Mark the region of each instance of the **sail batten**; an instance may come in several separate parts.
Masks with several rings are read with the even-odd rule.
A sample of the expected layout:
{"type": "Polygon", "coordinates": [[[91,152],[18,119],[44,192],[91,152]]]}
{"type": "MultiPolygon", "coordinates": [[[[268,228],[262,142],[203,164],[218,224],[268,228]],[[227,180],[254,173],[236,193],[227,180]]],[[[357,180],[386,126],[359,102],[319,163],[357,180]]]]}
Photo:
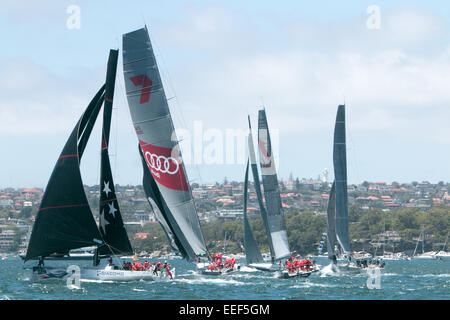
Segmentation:
{"type": "Polygon", "coordinates": [[[149,171],[153,178],[164,202],[167,207],[167,221],[171,226],[173,232],[183,248],[178,248],[186,253],[186,260],[193,261],[199,256],[208,254],[193,199],[184,164],[182,160],[169,108],[149,36],[146,27],[123,35],[123,67],[126,92],[134,92],[135,94],[127,94],[129,108],[145,164],[145,169],[149,171]]]}

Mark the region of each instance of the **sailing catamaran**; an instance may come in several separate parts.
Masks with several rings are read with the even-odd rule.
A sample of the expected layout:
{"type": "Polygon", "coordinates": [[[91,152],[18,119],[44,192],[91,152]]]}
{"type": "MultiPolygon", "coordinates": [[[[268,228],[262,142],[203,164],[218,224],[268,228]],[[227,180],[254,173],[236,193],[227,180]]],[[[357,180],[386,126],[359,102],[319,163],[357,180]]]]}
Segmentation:
{"type": "Polygon", "coordinates": [[[143,184],[147,198],[168,238],[172,249],[189,262],[196,262],[199,269],[208,272],[204,269],[210,262],[200,261],[210,257],[201,229],[185,167],[182,158],[171,115],[147,28],[146,27],[123,35],[123,68],[128,104],[136,134],[139,142],[139,150],[143,164],[144,176],[143,184]]]}
{"type": "MultiPolygon", "coordinates": [[[[123,222],[115,193],[108,153],[110,126],[111,120],[118,54],[118,50],[110,50],[107,73],[106,82],[97,93],[74,128],[56,164],[47,186],[34,224],[25,258],[25,262],[39,257],[39,265],[33,268],[32,280],[63,279],[70,275],[62,268],[44,267],[44,258],[50,255],[88,246],[96,246],[94,257],[94,266],[81,269],[80,278],[94,280],[115,280],[122,281],[146,279],[151,280],[165,280],[169,278],[167,273],[162,272],[125,270],[122,265],[118,266],[112,264],[112,257],[133,253],[123,222]],[[84,190],[80,170],[80,162],[97,117],[104,102],[104,106],[101,150],[100,199],[100,213],[99,217],[100,225],[96,224],[84,190]],[[110,264],[105,267],[99,267],[100,258],[110,258],[110,264]]],[[[173,270],[170,279],[175,275],[173,270]]]]}

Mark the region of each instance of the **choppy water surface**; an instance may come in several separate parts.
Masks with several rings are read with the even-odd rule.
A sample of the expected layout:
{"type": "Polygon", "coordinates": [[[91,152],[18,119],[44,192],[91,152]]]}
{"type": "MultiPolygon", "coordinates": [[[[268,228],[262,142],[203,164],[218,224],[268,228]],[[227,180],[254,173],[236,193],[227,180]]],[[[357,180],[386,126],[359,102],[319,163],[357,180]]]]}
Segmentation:
{"type": "MultiPolygon", "coordinates": [[[[329,268],[323,268],[323,272],[314,274],[307,278],[277,279],[276,274],[257,271],[247,267],[242,267],[241,272],[230,275],[215,277],[202,276],[195,273],[194,265],[179,259],[171,260],[171,264],[176,267],[177,277],[173,282],[160,282],[142,281],[117,283],[111,282],[81,282],[81,289],[69,289],[64,281],[55,280],[45,283],[34,283],[30,281],[31,270],[23,268],[23,261],[17,257],[10,257],[5,260],[0,260],[0,298],[19,299],[160,299],[168,300],[183,299],[242,299],[246,300],[319,299],[450,299],[450,260],[443,261],[435,260],[387,261],[386,268],[381,272],[380,289],[368,289],[367,282],[369,276],[366,272],[359,274],[337,274],[330,272],[329,268]]],[[[75,263],[49,261],[45,265],[67,265],[75,263]]],[[[317,259],[318,263],[326,267],[327,259],[317,259]]],[[[89,266],[90,262],[74,262],[80,266],[89,266]]],[[[26,264],[32,267],[33,261],[26,264]]]]}

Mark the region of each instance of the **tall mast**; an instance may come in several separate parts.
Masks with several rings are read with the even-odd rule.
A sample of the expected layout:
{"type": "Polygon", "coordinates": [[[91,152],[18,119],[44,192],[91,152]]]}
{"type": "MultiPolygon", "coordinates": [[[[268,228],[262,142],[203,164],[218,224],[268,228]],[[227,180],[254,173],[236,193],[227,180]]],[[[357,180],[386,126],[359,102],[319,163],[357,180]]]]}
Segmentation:
{"type": "Polygon", "coordinates": [[[193,261],[199,257],[209,255],[207,250],[186,172],[170,111],[153,50],[147,29],[143,28],[123,35],[123,71],[128,103],[133,123],[146,165],[146,169],[150,172],[166,205],[163,211],[167,214],[168,222],[179,240],[188,260],[193,261]]]}
{"type": "Polygon", "coordinates": [[[116,75],[118,56],[118,50],[110,50],[106,77],[105,98],[104,106],[101,148],[100,190],[99,209],[99,230],[106,245],[99,247],[98,254],[103,255],[115,255],[119,254],[126,255],[132,254],[133,250],[124,225],[116,194],[111,168],[109,156],[109,144],[111,121],[116,75]]]}

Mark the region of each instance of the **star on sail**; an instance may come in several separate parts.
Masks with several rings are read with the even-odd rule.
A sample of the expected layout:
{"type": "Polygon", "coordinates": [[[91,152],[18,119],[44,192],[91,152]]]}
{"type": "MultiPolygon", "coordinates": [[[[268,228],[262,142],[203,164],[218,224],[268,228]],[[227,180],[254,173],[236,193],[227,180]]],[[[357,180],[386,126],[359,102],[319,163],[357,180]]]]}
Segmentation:
{"type": "Polygon", "coordinates": [[[109,182],[104,181],[104,187],[103,192],[107,193],[106,194],[106,197],[108,197],[108,193],[112,192],[111,191],[111,189],[109,187],[109,182]]]}

